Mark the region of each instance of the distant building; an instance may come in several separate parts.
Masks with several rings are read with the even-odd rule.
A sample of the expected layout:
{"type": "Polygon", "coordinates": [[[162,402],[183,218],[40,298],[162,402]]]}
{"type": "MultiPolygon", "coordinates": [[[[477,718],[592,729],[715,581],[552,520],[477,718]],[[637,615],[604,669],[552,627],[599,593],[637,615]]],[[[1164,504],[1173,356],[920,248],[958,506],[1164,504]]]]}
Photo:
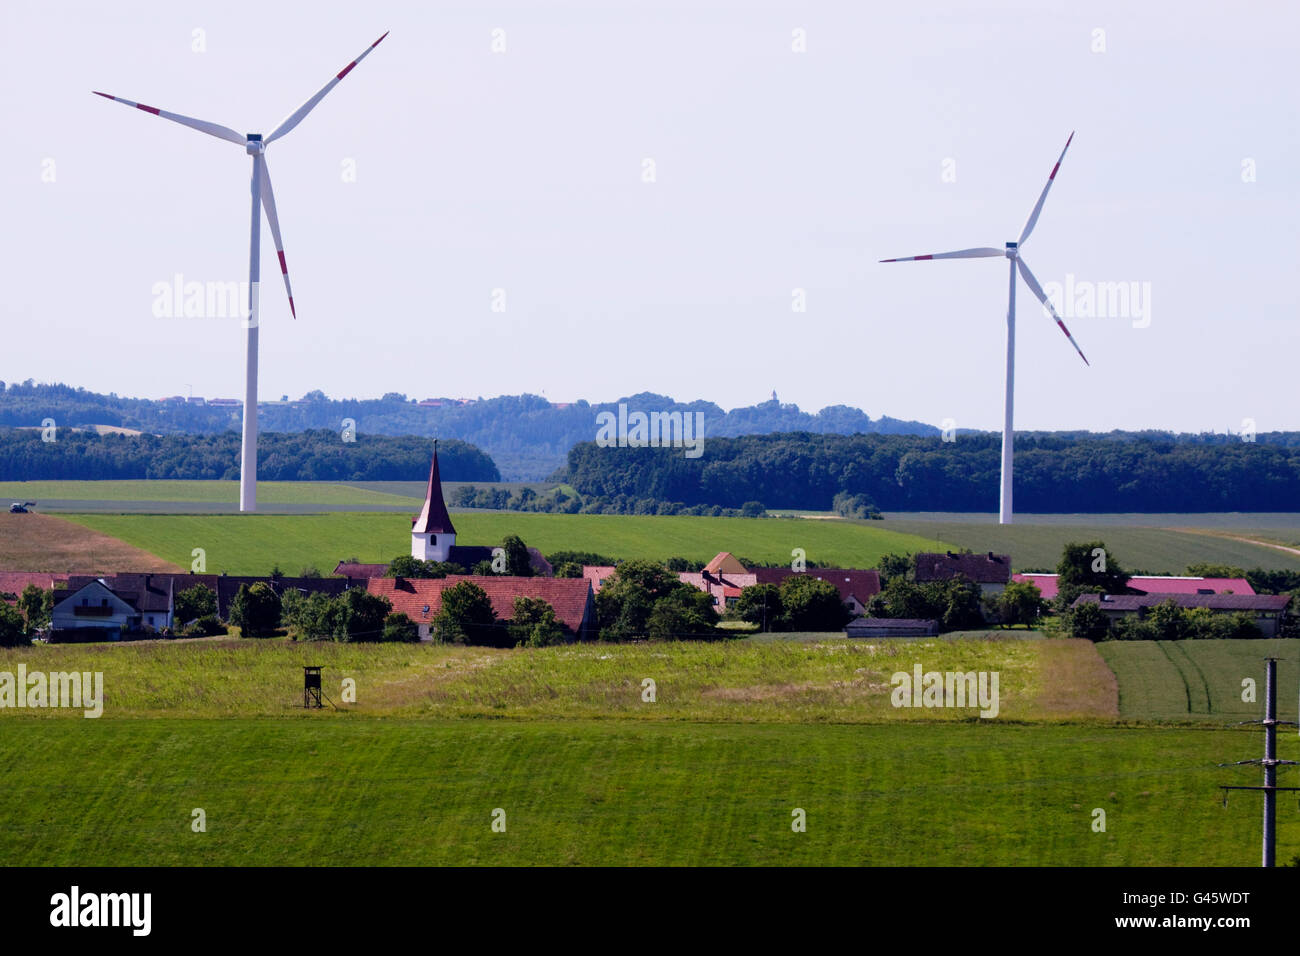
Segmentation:
{"type": "Polygon", "coordinates": [[[915,558],[915,580],[919,583],[948,580],[961,575],[979,585],[983,593],[988,594],[1002,591],[1011,578],[1011,560],[1009,555],[990,552],[976,553],[955,553],[950,551],[945,553],[916,553],[915,558]]]}
{"type": "Polygon", "coordinates": [[[440,611],[443,591],[465,581],[473,582],[488,595],[498,620],[506,623],[512,618],[515,597],[525,597],[545,600],[553,609],[568,637],[579,640],[591,640],[597,631],[591,585],[585,578],[518,577],[499,575],[453,575],[439,579],[373,578],[368,582],[368,592],[389,599],[395,613],[403,613],[416,623],[421,641],[433,639],[431,624],[440,611]]]}
{"type": "MultiPolygon", "coordinates": [[[[1126,584],[1129,589],[1146,594],[1222,594],[1226,593],[1251,595],[1256,593],[1245,578],[1214,578],[1187,576],[1135,576],[1128,579],[1126,584]]],[[[1058,597],[1058,575],[1041,573],[1013,574],[1013,580],[1033,584],[1038,587],[1045,601],[1058,597]]]]}
{"type": "Polygon", "coordinates": [[[838,589],[841,598],[855,616],[865,613],[867,604],[881,589],[879,574],[873,570],[812,568],[800,572],[787,568],[747,568],[730,552],[720,552],[699,572],[679,572],[679,579],[711,595],[714,599],[714,607],[720,614],[736,602],[744,589],[759,584],[773,584],[778,586],[790,576],[803,576],[830,582],[838,589]]]}
{"type": "Polygon", "coordinates": [[[939,626],[937,621],[924,619],[897,619],[860,617],[846,624],[845,631],[846,636],[856,638],[933,637],[939,634],[939,626]]]}
{"type": "Polygon", "coordinates": [[[11,605],[16,604],[16,599],[28,585],[34,585],[43,590],[53,590],[57,587],[66,586],[69,575],[64,573],[12,571],[0,571],[0,594],[15,594],[15,599],[6,601],[11,605]]]}
{"type": "Polygon", "coordinates": [[[209,406],[235,407],[241,407],[243,403],[238,399],[219,398],[206,401],[209,406]]]}
{"type": "Polygon", "coordinates": [[[1150,609],[1166,601],[1172,601],[1182,609],[1207,608],[1217,614],[1242,613],[1251,614],[1266,639],[1276,637],[1282,617],[1291,599],[1289,595],[1221,594],[1173,594],[1109,595],[1083,594],[1072,605],[1073,609],[1089,603],[1098,605],[1109,622],[1124,617],[1145,617],[1150,609]]]}

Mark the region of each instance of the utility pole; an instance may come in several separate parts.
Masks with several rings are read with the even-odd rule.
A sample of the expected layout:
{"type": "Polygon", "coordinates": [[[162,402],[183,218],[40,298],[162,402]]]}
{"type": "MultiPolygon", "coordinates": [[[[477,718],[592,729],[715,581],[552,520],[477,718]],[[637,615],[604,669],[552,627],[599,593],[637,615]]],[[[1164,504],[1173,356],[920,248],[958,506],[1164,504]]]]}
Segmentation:
{"type": "Polygon", "coordinates": [[[1266,661],[1265,716],[1262,721],[1248,721],[1243,723],[1261,723],[1265,731],[1264,757],[1260,760],[1245,760],[1218,766],[1223,767],[1258,763],[1264,768],[1264,783],[1263,787],[1237,786],[1222,786],[1225,808],[1228,790],[1258,790],[1264,793],[1262,851],[1262,867],[1269,868],[1275,867],[1276,843],[1276,795],[1279,790],[1292,791],[1300,790],[1296,787],[1276,787],[1276,768],[1280,765],[1296,765],[1297,761],[1279,760],[1276,755],[1276,730],[1279,723],[1295,725],[1293,721],[1277,721],[1277,658],[1269,656],[1266,661]]]}

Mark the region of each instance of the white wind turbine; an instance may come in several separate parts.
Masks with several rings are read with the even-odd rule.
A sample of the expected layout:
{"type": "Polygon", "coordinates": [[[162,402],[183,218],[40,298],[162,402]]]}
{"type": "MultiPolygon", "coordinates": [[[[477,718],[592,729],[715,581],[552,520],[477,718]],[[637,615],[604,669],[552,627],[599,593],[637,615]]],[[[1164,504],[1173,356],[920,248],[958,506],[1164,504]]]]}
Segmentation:
{"type": "Polygon", "coordinates": [[[1072,131],[1017,242],[1006,242],[1005,249],[981,247],[927,255],[880,260],[884,262],[916,261],[938,259],[1005,257],[1010,260],[1009,299],[1008,304],[1004,427],[1002,435],[1001,484],[999,524],[1011,524],[1013,520],[1012,493],[1013,461],[1013,421],[1016,277],[1017,269],[1027,285],[1049,312],[1086,364],[1090,364],[1068,330],[1049,299],[1021,256],[1019,250],[1031,233],[1039,217],[1046,198],[1074,135],[1072,131]]]}
{"type": "Polygon", "coordinates": [[[241,134],[225,126],[166,111],[94,90],[98,95],[239,145],[252,157],[251,190],[251,226],[246,356],[246,378],[241,453],[240,494],[240,512],[256,511],[258,336],[261,212],[264,207],[276,249],[292,315],[296,317],[276,208],[265,155],[266,147],[295,128],[334,87],[387,36],[387,32],[337,74],[318,92],[287,117],[267,136],[255,133],[241,134]]]}

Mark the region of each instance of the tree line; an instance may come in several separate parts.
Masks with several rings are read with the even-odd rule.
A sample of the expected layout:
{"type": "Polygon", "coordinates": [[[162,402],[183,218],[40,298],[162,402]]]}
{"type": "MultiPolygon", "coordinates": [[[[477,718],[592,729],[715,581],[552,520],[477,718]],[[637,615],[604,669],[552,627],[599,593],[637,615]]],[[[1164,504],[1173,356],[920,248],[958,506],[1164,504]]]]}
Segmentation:
{"type": "MultiPolygon", "coordinates": [[[[41,430],[0,428],[0,480],[205,479],[233,480],[239,478],[240,436],[235,432],[201,435],[172,434],[164,436],[105,434],[57,428],[53,441],[44,441],[41,430]]],[[[344,441],[340,432],[318,429],[295,433],[262,432],[259,436],[258,477],[270,481],[411,481],[428,479],[433,443],[425,437],[357,434],[354,441],[344,441]]],[[[493,460],[476,446],[454,439],[438,443],[441,478],[450,481],[500,481],[500,474],[493,460]]]]}
{"type": "MultiPolygon", "coordinates": [[[[572,448],[564,478],[583,498],[579,511],[590,502],[620,502],[638,512],[653,513],[658,502],[680,509],[703,508],[741,509],[748,503],[761,503],[765,508],[835,510],[869,516],[875,511],[993,511],[997,509],[1000,469],[1000,437],[992,434],[969,434],[950,441],[914,435],[789,433],[706,439],[702,456],[691,460],[675,448],[601,447],[590,441],[572,448]]],[[[1027,512],[1144,512],[1295,511],[1300,508],[1300,441],[1294,432],[1248,442],[1228,436],[1084,435],[1030,434],[1016,437],[1016,507],[1027,512]]]]}

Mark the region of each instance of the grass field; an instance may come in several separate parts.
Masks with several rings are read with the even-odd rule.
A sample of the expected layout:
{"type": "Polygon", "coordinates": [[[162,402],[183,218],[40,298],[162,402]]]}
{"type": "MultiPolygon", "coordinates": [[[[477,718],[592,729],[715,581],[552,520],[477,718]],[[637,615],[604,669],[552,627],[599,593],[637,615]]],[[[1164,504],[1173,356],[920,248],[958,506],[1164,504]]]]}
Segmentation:
{"type": "MultiPolygon", "coordinates": [[[[325,694],[340,703],[343,678],[355,680],[356,701],[330,713],[338,717],[535,718],[797,722],[965,721],[975,719],[976,710],[952,708],[894,708],[889,701],[892,674],[921,665],[925,671],[999,671],[999,720],[1109,719],[1117,714],[1114,682],[1091,642],[1002,639],[853,641],[832,633],[816,641],[770,642],[735,641],[573,645],[536,650],[475,648],[437,645],[377,645],[224,639],[85,645],[52,645],[0,651],[0,671],[15,672],[21,662],[30,670],[103,672],[105,714],[112,717],[268,717],[301,714],[300,669],[303,664],[323,665],[325,694]],[[643,680],[656,682],[655,702],[642,700],[643,680]]],[[[73,710],[9,710],[8,719],[82,718],[73,710]]]]}
{"type": "MultiPolygon", "coordinates": [[[[706,562],[723,549],[750,559],[789,563],[793,548],[804,548],[808,559],[835,566],[870,567],[887,551],[910,552],[951,547],[940,541],[855,523],[789,519],[710,518],[671,516],[558,515],[497,512],[455,514],[458,543],[496,545],[508,534],[519,534],[526,543],[548,553],[557,550],[588,550],[619,558],[663,559],[678,555],[706,562]]],[[[407,514],[335,513],[307,515],[65,515],[69,521],[111,536],[170,561],[190,565],[192,548],[204,548],[209,573],[264,574],[277,562],[287,573],[311,565],[328,573],[341,558],[356,557],[365,562],[386,562],[409,551],[410,518],[407,514]]],[[[0,549],[0,565],[8,560],[0,549]]]]}
{"type": "Polygon", "coordinates": [[[1279,715],[1284,719],[1296,720],[1298,706],[1294,689],[1300,681],[1300,640],[1169,641],[1105,642],[1097,646],[1101,655],[1117,676],[1121,717],[1148,720],[1221,718],[1225,722],[1261,717],[1265,678],[1263,659],[1267,656],[1279,657],[1279,687],[1286,689],[1278,698],[1279,715]],[[1254,679],[1256,685],[1255,702],[1242,701],[1244,678],[1254,679]]]}
{"type": "MultiPolygon", "coordinates": [[[[870,523],[886,529],[936,538],[976,551],[993,551],[1011,554],[1015,569],[1056,569],[1065,542],[1103,540],[1112,556],[1126,569],[1157,573],[1182,574],[1189,564],[1205,562],[1232,565],[1247,569],[1258,567],[1300,570],[1300,555],[1226,536],[1218,523],[1202,529],[1195,523],[1215,516],[1183,515],[1184,529],[1140,526],[1145,516],[1130,516],[1134,524],[1087,523],[1087,516],[1072,516],[1080,523],[1072,524],[1018,522],[1008,526],[962,520],[898,517],[870,523]]],[[[1287,536],[1280,523],[1271,534],[1287,536]]],[[[1251,538],[1246,529],[1230,533],[1251,538]]],[[[1254,520],[1261,516],[1243,516],[1254,520]]]]}
{"type": "MultiPolygon", "coordinates": [[[[831,726],[608,721],[232,720],[102,720],[11,721],[0,741],[0,758],[7,770],[0,857],[9,865],[755,865],[1255,865],[1258,857],[1258,806],[1244,799],[1222,809],[1216,786],[1232,775],[1213,766],[1216,757],[1246,751],[1256,735],[1229,731],[998,724],[831,726]],[[1092,832],[1093,808],[1106,810],[1106,833],[1092,832]],[[806,812],[806,833],[791,832],[793,809],[806,812]],[[190,829],[195,807],[206,814],[206,833],[190,829]],[[506,833],[491,831],[492,813],[505,812],[506,833]]],[[[1280,813],[1279,858],[1287,860],[1300,848],[1295,812],[1280,813]]],[[[1289,735],[1280,755],[1300,756],[1289,735]]]]}
{"type": "MultiPolygon", "coordinates": [[[[1243,800],[1221,807],[1218,784],[1254,782],[1254,768],[1217,768],[1259,749],[1255,728],[1117,724],[1115,681],[1092,643],[1060,640],[985,639],[857,642],[828,635],[821,641],[584,645],[535,650],[216,639],[107,645],[53,645],[0,651],[0,670],[100,670],[104,676],[104,717],[87,721],[73,710],[0,710],[7,799],[0,815],[0,857],[7,865],[687,865],[1255,865],[1257,858],[1258,808],[1243,800]],[[891,708],[888,675],[916,662],[928,670],[995,669],[1000,672],[1001,714],[991,721],[953,710],[891,708]],[[356,680],[357,703],[308,713],[300,708],[301,663],[324,665],[326,694],[338,702],[343,677],[356,680]],[[807,833],[790,830],[795,807],[807,814],[807,833]],[[656,701],[640,699],[645,677],[656,680],[656,701]],[[195,807],[206,814],[207,832],[190,830],[195,807]],[[1106,832],[1092,832],[1095,808],[1106,810],[1106,832]],[[506,833],[490,828],[497,807],[506,813],[506,833]]],[[[1124,677],[1147,666],[1118,663],[1129,711],[1153,714],[1165,706],[1158,673],[1145,684],[1124,677]]],[[[1202,660],[1254,660],[1271,647],[1206,641],[1202,660]]],[[[1283,811],[1279,820],[1279,859],[1300,853],[1300,815],[1283,811]]],[[[1280,757],[1300,757],[1300,738],[1282,734],[1280,757]]],[[[1135,645],[1099,645],[1103,654],[1135,645]]]]}

